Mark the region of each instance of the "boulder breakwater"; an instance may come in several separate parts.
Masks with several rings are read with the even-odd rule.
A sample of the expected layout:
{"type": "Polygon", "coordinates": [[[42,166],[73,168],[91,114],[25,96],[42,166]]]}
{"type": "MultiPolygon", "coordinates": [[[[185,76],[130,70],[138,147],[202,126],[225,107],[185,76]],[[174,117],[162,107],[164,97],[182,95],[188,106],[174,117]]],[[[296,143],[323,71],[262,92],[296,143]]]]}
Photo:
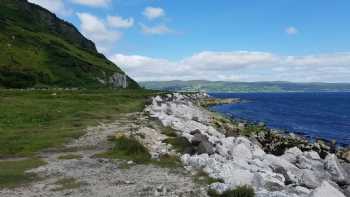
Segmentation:
{"type": "Polygon", "coordinates": [[[300,137],[293,135],[286,135],[273,132],[262,125],[247,125],[243,123],[233,121],[212,112],[201,106],[199,101],[209,99],[207,94],[181,94],[175,93],[164,96],[154,97],[150,105],[144,110],[152,117],[160,120],[162,124],[175,130],[177,135],[187,141],[188,146],[180,153],[181,160],[188,171],[202,170],[215,180],[209,187],[211,191],[221,194],[226,191],[233,190],[241,186],[248,186],[254,189],[257,197],[268,197],[272,196],[285,197],[295,196],[306,197],[337,197],[350,196],[350,165],[346,159],[340,159],[337,155],[337,150],[321,142],[311,143],[300,137]]]}

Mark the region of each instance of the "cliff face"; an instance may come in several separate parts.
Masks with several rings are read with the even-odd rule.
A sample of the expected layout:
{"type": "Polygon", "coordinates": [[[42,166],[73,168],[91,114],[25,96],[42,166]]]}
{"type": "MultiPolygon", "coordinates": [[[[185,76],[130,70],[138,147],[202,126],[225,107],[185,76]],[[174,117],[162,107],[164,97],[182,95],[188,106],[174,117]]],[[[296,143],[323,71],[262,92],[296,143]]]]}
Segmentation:
{"type": "Polygon", "coordinates": [[[122,71],[102,54],[98,53],[94,43],[86,38],[71,24],[58,18],[58,17],[47,10],[37,5],[29,3],[27,0],[0,0],[0,50],[3,51],[0,55],[0,87],[19,88],[48,86],[67,87],[105,87],[105,86],[138,88],[138,84],[130,78],[122,71]],[[125,76],[127,86],[115,86],[110,79],[117,74],[125,76]]]}

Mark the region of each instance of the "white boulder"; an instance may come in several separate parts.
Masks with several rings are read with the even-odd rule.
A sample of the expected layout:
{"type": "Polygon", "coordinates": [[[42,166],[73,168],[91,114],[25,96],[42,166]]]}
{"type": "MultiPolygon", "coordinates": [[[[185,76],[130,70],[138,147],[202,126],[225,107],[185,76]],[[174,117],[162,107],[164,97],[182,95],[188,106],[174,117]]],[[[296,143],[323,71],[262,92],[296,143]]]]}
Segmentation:
{"type": "Polygon", "coordinates": [[[329,182],[325,181],[323,181],[322,184],[311,193],[310,197],[345,197],[345,195],[337,189],[330,184],[329,182]]]}

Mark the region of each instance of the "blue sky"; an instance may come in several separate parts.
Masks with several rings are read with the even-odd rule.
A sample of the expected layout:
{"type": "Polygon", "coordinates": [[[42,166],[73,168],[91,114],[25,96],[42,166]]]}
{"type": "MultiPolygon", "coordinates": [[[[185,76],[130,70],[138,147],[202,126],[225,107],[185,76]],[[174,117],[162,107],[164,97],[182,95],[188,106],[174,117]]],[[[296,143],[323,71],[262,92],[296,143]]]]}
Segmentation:
{"type": "Polygon", "coordinates": [[[72,22],[86,36],[97,44],[98,49],[137,80],[207,79],[212,80],[243,81],[260,81],[283,80],[302,82],[318,81],[331,82],[350,82],[350,27],[348,23],[350,16],[350,2],[346,0],[230,0],[92,0],[29,0],[47,8],[66,20],[72,22]]]}

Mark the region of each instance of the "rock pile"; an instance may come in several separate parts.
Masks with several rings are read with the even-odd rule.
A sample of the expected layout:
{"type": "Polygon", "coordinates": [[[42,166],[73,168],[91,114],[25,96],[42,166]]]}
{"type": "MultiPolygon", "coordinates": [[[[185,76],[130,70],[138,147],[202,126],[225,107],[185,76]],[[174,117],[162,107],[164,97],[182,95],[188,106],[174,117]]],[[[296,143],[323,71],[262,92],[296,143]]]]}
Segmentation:
{"type": "MultiPolygon", "coordinates": [[[[331,197],[344,197],[349,189],[350,181],[348,169],[348,165],[339,161],[336,155],[330,153],[321,158],[318,152],[311,149],[306,151],[301,149],[296,146],[290,146],[290,148],[278,156],[266,152],[259,142],[240,136],[228,136],[216,129],[212,113],[205,109],[193,104],[193,96],[174,93],[162,98],[158,96],[154,98],[151,105],[145,109],[151,116],[160,120],[164,126],[169,126],[176,130],[194,146],[195,151],[191,154],[185,154],[180,158],[188,170],[196,169],[200,169],[207,173],[211,177],[222,181],[211,184],[210,188],[220,193],[244,185],[249,185],[253,187],[258,197],[267,197],[271,196],[282,197],[298,196],[303,197],[320,197],[324,196],[331,197]]],[[[195,95],[196,98],[202,95],[195,95]]]]}

